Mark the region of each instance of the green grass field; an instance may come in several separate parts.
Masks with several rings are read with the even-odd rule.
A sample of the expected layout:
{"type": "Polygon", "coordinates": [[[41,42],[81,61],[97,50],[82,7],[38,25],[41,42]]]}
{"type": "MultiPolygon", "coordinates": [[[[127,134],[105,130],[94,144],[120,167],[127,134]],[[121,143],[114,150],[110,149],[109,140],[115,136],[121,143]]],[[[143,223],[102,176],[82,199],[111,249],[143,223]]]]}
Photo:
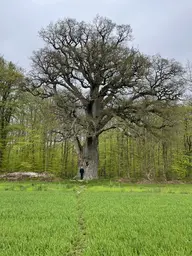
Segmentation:
{"type": "Polygon", "coordinates": [[[106,181],[102,182],[78,183],[79,182],[54,183],[28,182],[0,182],[0,256],[60,256],[64,255],[107,256],[134,256],[138,255],[143,256],[187,256],[192,255],[192,185],[132,185],[106,181]]]}

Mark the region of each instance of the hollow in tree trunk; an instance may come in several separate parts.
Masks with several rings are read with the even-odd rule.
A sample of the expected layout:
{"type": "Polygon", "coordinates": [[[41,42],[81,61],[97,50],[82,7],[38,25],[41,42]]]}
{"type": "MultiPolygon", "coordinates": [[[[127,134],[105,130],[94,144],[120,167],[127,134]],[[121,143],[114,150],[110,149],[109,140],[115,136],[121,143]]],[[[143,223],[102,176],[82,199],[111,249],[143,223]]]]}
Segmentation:
{"type": "MultiPolygon", "coordinates": [[[[98,137],[96,136],[89,136],[91,137],[87,137],[84,145],[79,152],[79,168],[80,170],[81,165],[84,169],[84,178],[82,178],[86,180],[97,179],[98,177],[98,164],[99,160],[98,147],[98,137]]],[[[77,171],[79,172],[79,170],[77,171]]],[[[79,175],[79,173],[77,174],[79,175]]]]}

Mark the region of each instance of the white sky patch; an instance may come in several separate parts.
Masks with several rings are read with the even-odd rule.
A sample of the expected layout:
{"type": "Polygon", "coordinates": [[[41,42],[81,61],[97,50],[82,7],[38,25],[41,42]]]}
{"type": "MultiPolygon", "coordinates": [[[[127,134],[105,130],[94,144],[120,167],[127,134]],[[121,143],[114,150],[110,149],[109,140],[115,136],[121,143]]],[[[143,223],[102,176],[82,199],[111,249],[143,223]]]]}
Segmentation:
{"type": "MultiPolygon", "coordinates": [[[[76,4],[83,3],[81,4],[89,3],[90,5],[90,0],[31,0],[32,2],[32,3],[40,5],[59,4],[60,3],[67,4],[71,3],[69,4],[76,4]]],[[[116,3],[118,1],[116,0],[98,0],[97,3],[106,4],[116,3]]]]}
{"type": "Polygon", "coordinates": [[[34,3],[40,5],[55,4],[62,3],[63,1],[63,3],[67,1],[59,0],[31,0],[33,4],[34,3]]]}

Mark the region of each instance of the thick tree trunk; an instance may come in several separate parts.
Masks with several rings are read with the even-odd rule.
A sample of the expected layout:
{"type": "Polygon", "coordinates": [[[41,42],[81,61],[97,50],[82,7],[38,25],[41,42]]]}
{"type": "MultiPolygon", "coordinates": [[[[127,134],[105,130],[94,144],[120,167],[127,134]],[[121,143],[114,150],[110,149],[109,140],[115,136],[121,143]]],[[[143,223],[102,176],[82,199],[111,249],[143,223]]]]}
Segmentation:
{"type": "Polygon", "coordinates": [[[84,145],[82,148],[81,152],[79,155],[79,169],[82,165],[84,169],[85,170],[84,177],[85,180],[97,179],[98,177],[98,164],[99,160],[98,147],[98,136],[90,136],[92,137],[87,137],[84,145]]]}

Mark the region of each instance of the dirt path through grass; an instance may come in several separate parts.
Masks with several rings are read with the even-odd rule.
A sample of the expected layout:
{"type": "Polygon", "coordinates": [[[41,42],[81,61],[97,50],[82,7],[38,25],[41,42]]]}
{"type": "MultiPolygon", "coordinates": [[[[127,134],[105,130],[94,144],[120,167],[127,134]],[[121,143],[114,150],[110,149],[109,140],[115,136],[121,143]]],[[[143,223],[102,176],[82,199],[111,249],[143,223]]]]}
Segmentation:
{"type": "Polygon", "coordinates": [[[78,220],[77,218],[78,224],[78,229],[77,233],[74,238],[72,242],[72,248],[71,252],[68,253],[67,256],[79,256],[83,255],[84,249],[85,251],[86,237],[86,228],[84,216],[83,212],[84,210],[84,200],[83,195],[84,191],[86,188],[86,186],[79,186],[76,191],[77,204],[78,220]]]}

